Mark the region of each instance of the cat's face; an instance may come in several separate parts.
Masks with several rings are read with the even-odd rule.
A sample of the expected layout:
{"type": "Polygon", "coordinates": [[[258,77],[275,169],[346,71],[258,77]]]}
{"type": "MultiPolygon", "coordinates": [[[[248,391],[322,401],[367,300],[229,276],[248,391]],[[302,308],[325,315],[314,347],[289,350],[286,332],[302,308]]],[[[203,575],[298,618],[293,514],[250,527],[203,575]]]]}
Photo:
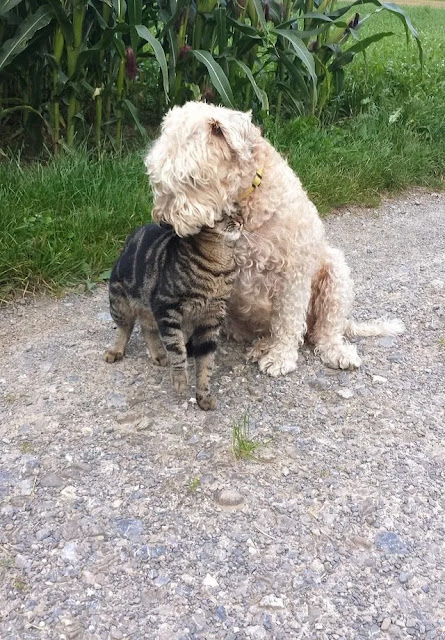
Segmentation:
{"type": "Polygon", "coordinates": [[[233,215],[231,216],[225,216],[219,221],[215,223],[214,230],[218,233],[222,235],[225,243],[229,245],[235,244],[239,239],[242,233],[243,229],[243,221],[241,216],[233,215]]]}

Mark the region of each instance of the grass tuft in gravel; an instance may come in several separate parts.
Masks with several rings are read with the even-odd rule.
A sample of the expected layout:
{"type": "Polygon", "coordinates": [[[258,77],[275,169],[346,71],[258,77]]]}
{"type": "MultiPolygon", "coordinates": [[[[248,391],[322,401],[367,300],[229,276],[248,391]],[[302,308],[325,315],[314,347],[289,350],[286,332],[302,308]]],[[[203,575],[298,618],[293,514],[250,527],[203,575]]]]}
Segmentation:
{"type": "Polygon", "coordinates": [[[267,445],[269,441],[259,441],[256,437],[252,438],[250,434],[250,420],[248,414],[244,414],[240,421],[234,422],[232,429],[232,447],[233,453],[236,459],[247,459],[256,460],[260,459],[255,455],[260,449],[267,445]]]}

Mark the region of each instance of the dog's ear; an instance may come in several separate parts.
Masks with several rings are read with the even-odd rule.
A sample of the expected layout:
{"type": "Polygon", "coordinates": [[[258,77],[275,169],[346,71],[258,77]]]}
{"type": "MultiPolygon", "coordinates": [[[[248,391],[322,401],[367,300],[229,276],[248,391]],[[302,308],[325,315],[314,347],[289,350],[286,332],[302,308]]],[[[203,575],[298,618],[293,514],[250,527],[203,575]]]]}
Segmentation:
{"type": "Polygon", "coordinates": [[[254,128],[251,118],[252,111],[242,112],[226,110],[222,111],[209,121],[211,137],[224,140],[229,148],[233,152],[238,156],[240,160],[248,162],[251,158],[252,154],[252,139],[254,128]]]}

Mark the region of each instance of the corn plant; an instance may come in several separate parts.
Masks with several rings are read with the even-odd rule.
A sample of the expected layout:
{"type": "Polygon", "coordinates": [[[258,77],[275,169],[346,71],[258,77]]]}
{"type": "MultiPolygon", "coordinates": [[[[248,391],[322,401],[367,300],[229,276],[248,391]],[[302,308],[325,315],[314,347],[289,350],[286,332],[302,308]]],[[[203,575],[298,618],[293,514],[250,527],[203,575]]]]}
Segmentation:
{"type": "Polygon", "coordinates": [[[192,99],[217,101],[234,108],[254,108],[258,119],[268,112],[280,116],[309,114],[320,115],[331,98],[341,91],[346,67],[356,55],[392,32],[382,32],[360,40],[360,29],[363,23],[382,10],[391,12],[401,20],[407,34],[417,41],[421,61],[422,51],[418,35],[405,12],[396,5],[374,0],[355,0],[337,7],[336,0],[45,0],[0,0],[0,126],[11,138],[22,136],[37,148],[46,142],[51,144],[56,154],[63,144],[70,148],[85,140],[93,141],[98,149],[108,142],[119,149],[122,143],[124,124],[132,123],[142,136],[146,136],[143,105],[151,91],[151,107],[158,117],[168,107],[192,99]],[[371,6],[371,13],[360,14],[364,5],[371,6]]]}
{"type": "Polygon", "coordinates": [[[216,91],[219,100],[229,107],[247,108],[253,106],[259,111],[272,110],[280,116],[284,105],[288,114],[321,114],[329,99],[342,89],[345,67],[356,55],[381,38],[391,36],[392,32],[383,32],[361,40],[359,36],[362,24],[374,14],[384,10],[391,12],[402,21],[408,37],[413,36],[418,43],[420,60],[422,51],[418,35],[404,11],[395,5],[373,0],[357,0],[337,8],[335,0],[201,0],[157,0],[160,7],[158,30],[168,57],[169,75],[169,103],[176,104],[192,98],[214,100],[216,91]],[[375,6],[374,12],[362,16],[358,13],[359,4],[375,6]]]}

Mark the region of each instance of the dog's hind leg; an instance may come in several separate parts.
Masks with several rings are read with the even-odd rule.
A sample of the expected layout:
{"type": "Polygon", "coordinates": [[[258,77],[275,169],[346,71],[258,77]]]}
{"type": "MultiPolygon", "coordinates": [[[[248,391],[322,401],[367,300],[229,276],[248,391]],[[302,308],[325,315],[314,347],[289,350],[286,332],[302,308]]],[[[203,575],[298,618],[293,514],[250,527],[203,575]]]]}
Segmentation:
{"type": "Polygon", "coordinates": [[[353,283],[349,270],[342,252],[336,249],[327,247],[324,261],[312,281],[311,299],[308,316],[308,338],[313,343],[323,362],[329,366],[336,368],[346,369],[360,367],[361,361],[355,346],[346,342],[344,337],[348,324],[347,319],[352,308],[354,296],[353,283]]]}

